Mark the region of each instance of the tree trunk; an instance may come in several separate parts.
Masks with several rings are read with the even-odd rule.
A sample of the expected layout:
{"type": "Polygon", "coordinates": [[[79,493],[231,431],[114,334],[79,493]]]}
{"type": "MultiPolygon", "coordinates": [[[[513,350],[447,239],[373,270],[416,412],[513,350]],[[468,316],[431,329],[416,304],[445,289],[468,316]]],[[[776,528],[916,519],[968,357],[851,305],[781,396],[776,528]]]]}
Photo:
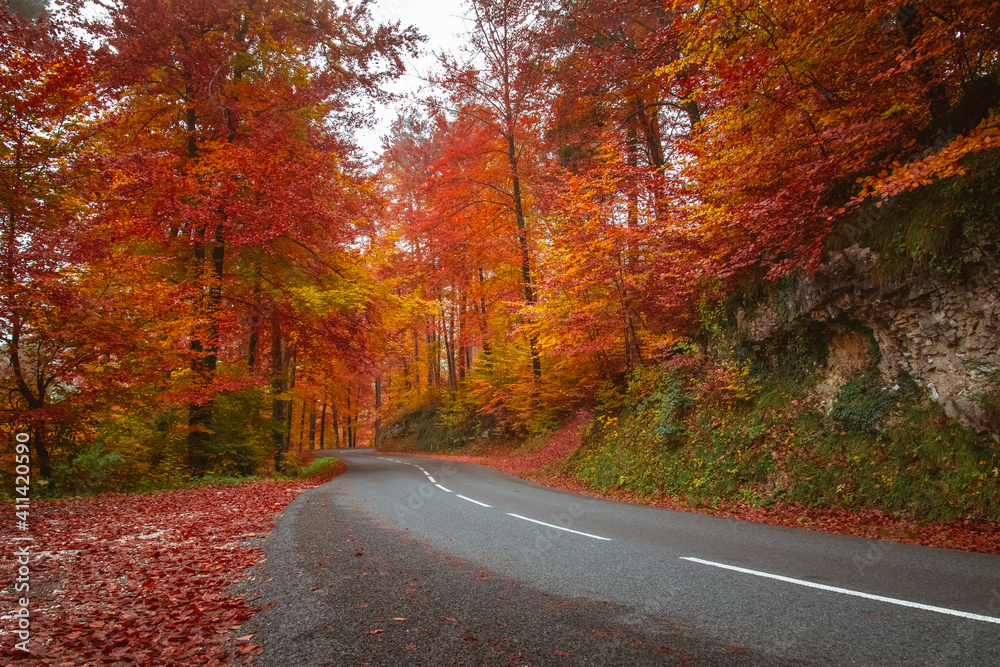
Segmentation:
{"type": "MultiPolygon", "coordinates": [[[[212,415],[212,406],[208,403],[200,403],[191,402],[188,407],[188,425],[186,463],[189,468],[196,471],[202,470],[207,463],[206,442],[212,415]]],[[[205,344],[199,332],[192,332],[188,347],[192,354],[190,365],[196,385],[199,389],[208,384],[207,367],[208,355],[205,354],[205,344]]],[[[204,269],[205,257],[205,244],[195,231],[194,248],[195,276],[199,279],[204,269]]],[[[197,303],[196,310],[205,313],[204,294],[195,297],[197,303]]]]}
{"type": "MultiPolygon", "coordinates": [[[[284,447],[285,451],[290,451],[292,426],[293,406],[293,397],[290,395],[286,402],[286,427],[284,447]]],[[[288,385],[289,395],[294,390],[296,378],[296,358],[297,354],[296,347],[293,345],[289,354],[289,369],[290,379],[288,385]]]]}
{"type": "Polygon", "coordinates": [[[374,441],[375,446],[378,446],[379,442],[381,423],[382,391],[381,393],[381,375],[375,377],[374,386],[375,396],[374,441]]]}
{"type": "Polygon", "coordinates": [[[467,302],[466,292],[462,290],[460,301],[457,339],[458,351],[458,381],[465,381],[466,371],[470,364],[466,336],[467,302]]]}
{"type": "Polygon", "coordinates": [[[352,415],[352,401],[351,386],[349,382],[346,393],[347,397],[346,411],[345,436],[344,438],[347,448],[354,448],[353,428],[352,415]]]}
{"type": "Polygon", "coordinates": [[[252,376],[256,375],[256,369],[258,357],[259,338],[261,303],[261,285],[259,280],[255,282],[253,289],[253,311],[250,317],[250,330],[248,344],[248,359],[247,363],[249,372],[252,376]]]}
{"type": "Polygon", "coordinates": [[[334,436],[334,448],[341,448],[342,442],[340,431],[339,415],[336,402],[331,403],[331,425],[334,436]]]}
{"type": "MultiPolygon", "coordinates": [[[[627,217],[627,227],[633,235],[629,240],[630,244],[626,249],[626,265],[630,271],[633,269],[638,250],[630,245],[635,239],[634,234],[638,227],[638,191],[630,184],[628,192],[627,217]]],[[[638,140],[635,120],[629,121],[627,145],[627,163],[634,173],[638,167],[638,140]]]]}
{"type": "Polygon", "coordinates": [[[34,430],[34,447],[39,468],[39,473],[42,478],[47,479],[52,477],[52,472],[50,456],[46,443],[47,428],[44,422],[39,422],[34,430]]]}
{"type": "Polygon", "coordinates": [[[419,367],[420,369],[419,360],[419,337],[417,331],[414,330],[413,344],[414,360],[414,385],[418,395],[421,393],[421,385],[419,367]]]}
{"type": "Polygon", "coordinates": [[[317,421],[316,402],[314,398],[310,400],[309,434],[310,450],[316,450],[316,434],[317,421]]]}
{"type": "Polygon", "coordinates": [[[320,448],[321,450],[325,448],[325,435],[326,417],[327,403],[325,399],[323,400],[322,406],[320,422],[320,448]]]}
{"type": "Polygon", "coordinates": [[[274,450],[275,468],[277,472],[283,471],[284,447],[283,427],[284,421],[283,409],[284,405],[281,396],[285,390],[285,370],[283,366],[281,337],[279,316],[276,309],[272,309],[271,318],[272,359],[271,358],[272,374],[271,386],[272,392],[272,413],[271,417],[272,443],[274,450]]]}
{"type": "Polygon", "coordinates": [[[357,398],[355,402],[355,422],[352,437],[352,447],[357,447],[357,435],[360,423],[360,407],[362,386],[360,382],[359,382],[357,390],[357,398]]]}
{"type": "MultiPolygon", "coordinates": [[[[509,129],[506,136],[507,144],[507,149],[518,241],[521,260],[521,271],[526,305],[533,306],[535,302],[530,264],[530,258],[525,217],[523,209],[515,142],[512,131],[513,125],[513,118],[509,113],[506,119],[509,129]]],[[[529,338],[533,377],[537,380],[541,378],[541,362],[537,338],[533,333],[529,338]]]]}
{"type": "Polygon", "coordinates": [[[481,331],[484,360],[487,368],[492,368],[491,347],[489,341],[489,325],[485,297],[485,280],[483,267],[478,267],[478,273],[480,288],[479,310],[480,314],[480,331],[481,331]]]}
{"type": "Polygon", "coordinates": [[[449,314],[447,326],[445,323],[445,318],[442,304],[439,297],[439,309],[442,309],[442,315],[441,319],[444,330],[445,357],[448,371],[448,381],[449,387],[454,388],[457,384],[457,379],[455,359],[454,322],[453,311],[449,307],[449,314]]]}

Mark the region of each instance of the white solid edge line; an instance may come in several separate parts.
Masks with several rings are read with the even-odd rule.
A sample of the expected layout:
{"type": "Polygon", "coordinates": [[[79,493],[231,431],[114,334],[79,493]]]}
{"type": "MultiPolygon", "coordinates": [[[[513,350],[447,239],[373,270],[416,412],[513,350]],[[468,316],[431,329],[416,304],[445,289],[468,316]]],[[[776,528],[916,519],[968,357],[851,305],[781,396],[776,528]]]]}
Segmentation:
{"type": "Polygon", "coordinates": [[[457,497],[487,508],[493,507],[492,506],[482,502],[465,496],[460,494],[456,494],[457,497]]]}
{"type": "Polygon", "coordinates": [[[1000,624],[1000,618],[966,612],[893,598],[836,587],[753,570],[700,559],[692,557],[680,557],[681,559],[725,569],[800,585],[812,588],[854,596],[922,610],[945,614],[969,619],[1000,624]]]}
{"type": "Polygon", "coordinates": [[[507,513],[508,515],[531,522],[553,528],[603,541],[611,541],[610,538],[603,537],[551,524],[516,514],[512,513],[507,513]]]}
{"type": "Polygon", "coordinates": [[[451,493],[451,491],[440,484],[435,483],[435,486],[446,492],[451,493]]]}

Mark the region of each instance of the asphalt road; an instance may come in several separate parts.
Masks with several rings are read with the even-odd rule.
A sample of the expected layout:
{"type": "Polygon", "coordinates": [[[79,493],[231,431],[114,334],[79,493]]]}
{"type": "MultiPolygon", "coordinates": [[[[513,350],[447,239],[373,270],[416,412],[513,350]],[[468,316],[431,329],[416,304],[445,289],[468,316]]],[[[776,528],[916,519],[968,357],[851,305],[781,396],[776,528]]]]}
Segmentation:
{"type": "Polygon", "coordinates": [[[265,543],[266,569],[254,586],[273,607],[253,619],[254,641],[263,644],[262,665],[656,665],[667,664],[756,665],[815,664],[858,665],[1000,665],[1000,557],[879,541],[612,502],[546,488],[476,465],[359,450],[337,450],[349,471],[328,484],[300,495],[288,508],[265,543]]]}

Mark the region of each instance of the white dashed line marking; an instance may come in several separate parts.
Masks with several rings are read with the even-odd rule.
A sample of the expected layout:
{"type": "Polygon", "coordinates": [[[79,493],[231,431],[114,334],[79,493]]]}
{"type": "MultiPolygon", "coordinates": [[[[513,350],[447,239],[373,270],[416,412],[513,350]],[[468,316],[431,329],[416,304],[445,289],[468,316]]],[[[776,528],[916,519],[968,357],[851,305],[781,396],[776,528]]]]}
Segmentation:
{"type": "Polygon", "coordinates": [[[884,602],[891,604],[981,621],[1000,624],[1000,618],[966,612],[867,593],[787,577],[690,557],[681,557],[682,559],[706,565],[799,585],[816,589],[884,602]]]}
{"type": "Polygon", "coordinates": [[[477,500],[470,498],[460,494],[456,494],[457,497],[487,508],[489,508],[492,506],[477,500]]]}
{"type": "Polygon", "coordinates": [[[512,513],[506,513],[509,515],[524,520],[560,530],[599,540],[607,541],[611,541],[610,538],[603,537],[583,532],[544,522],[516,514],[512,513]]]}
{"type": "Polygon", "coordinates": [[[435,483],[435,486],[446,492],[451,493],[451,491],[440,484],[435,483]]]}

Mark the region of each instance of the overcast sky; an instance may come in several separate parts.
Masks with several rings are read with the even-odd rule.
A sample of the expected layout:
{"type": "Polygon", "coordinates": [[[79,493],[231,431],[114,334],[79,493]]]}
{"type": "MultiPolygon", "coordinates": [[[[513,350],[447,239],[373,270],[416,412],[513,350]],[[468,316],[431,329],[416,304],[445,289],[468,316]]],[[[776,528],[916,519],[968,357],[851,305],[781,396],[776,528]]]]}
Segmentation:
{"type": "MultiPolygon", "coordinates": [[[[422,84],[421,77],[426,75],[433,63],[428,51],[456,48],[463,40],[460,35],[467,31],[466,22],[461,19],[464,13],[463,0],[377,0],[371,10],[375,23],[393,23],[400,20],[403,26],[414,25],[420,33],[428,37],[423,47],[428,53],[422,58],[408,61],[408,73],[392,89],[398,92],[412,92],[418,90],[422,84]]],[[[367,152],[375,154],[381,152],[381,137],[388,132],[388,128],[396,114],[396,109],[383,109],[378,115],[378,126],[374,132],[359,133],[358,138],[360,144],[367,152]]]]}

